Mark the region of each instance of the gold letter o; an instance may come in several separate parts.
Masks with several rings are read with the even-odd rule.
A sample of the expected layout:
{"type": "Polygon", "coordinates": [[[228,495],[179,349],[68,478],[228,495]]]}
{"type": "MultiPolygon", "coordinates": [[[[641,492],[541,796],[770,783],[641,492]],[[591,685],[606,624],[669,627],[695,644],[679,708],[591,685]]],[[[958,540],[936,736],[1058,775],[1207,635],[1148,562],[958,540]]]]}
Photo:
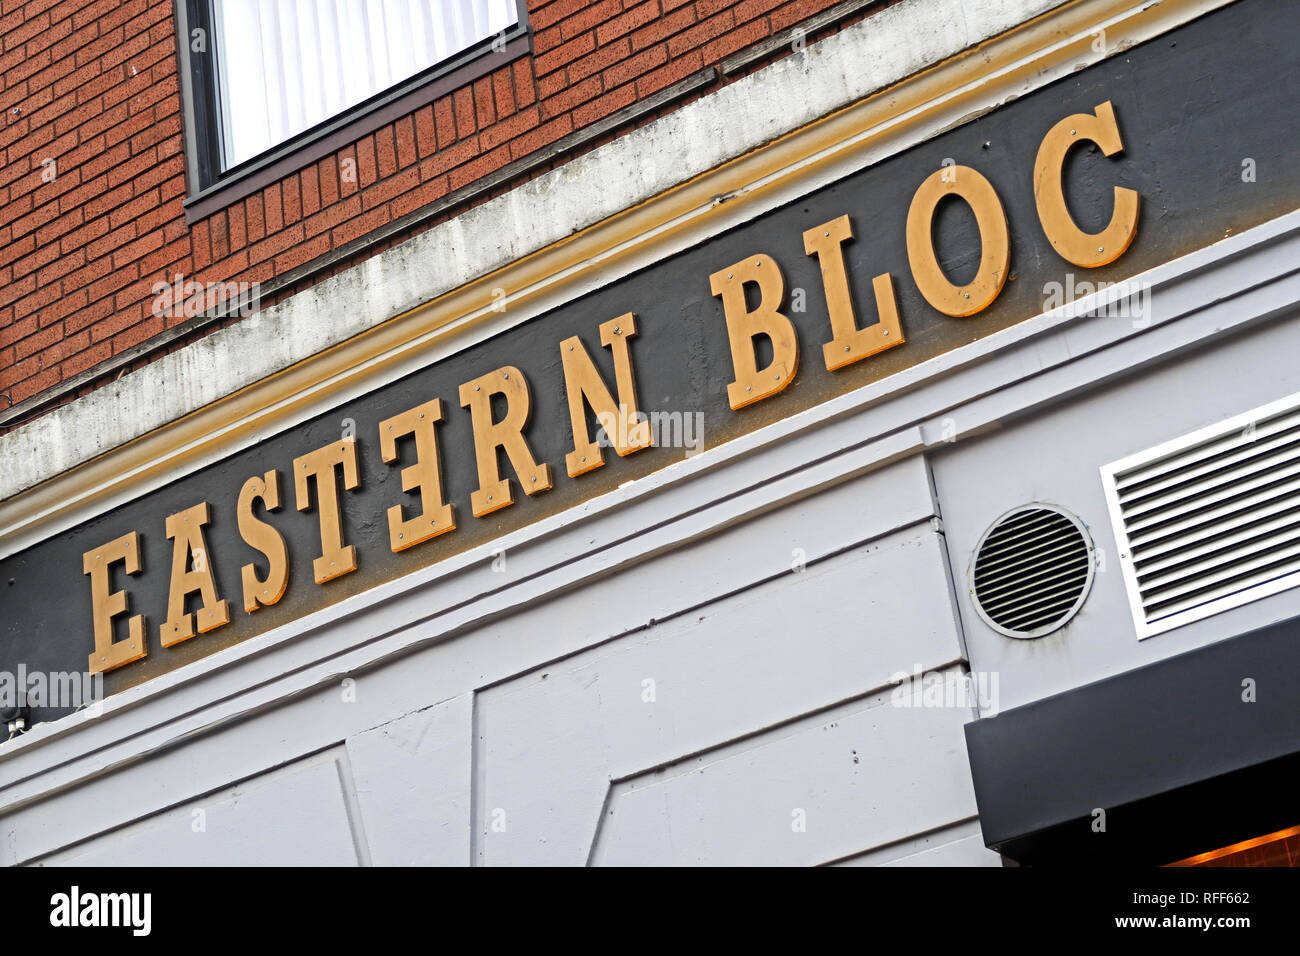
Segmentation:
{"type": "Polygon", "coordinates": [[[994,187],[977,171],[967,166],[949,166],[932,174],[917,189],[908,212],[906,231],[908,256],[914,281],[929,304],[946,315],[964,317],[978,313],[994,301],[1005,283],[1009,261],[1009,237],[1005,214],[994,187]],[[943,273],[934,251],[932,229],[934,212],[940,201],[950,195],[957,196],[968,204],[975,216],[981,240],[981,259],[976,275],[968,285],[957,287],[943,273]]]}

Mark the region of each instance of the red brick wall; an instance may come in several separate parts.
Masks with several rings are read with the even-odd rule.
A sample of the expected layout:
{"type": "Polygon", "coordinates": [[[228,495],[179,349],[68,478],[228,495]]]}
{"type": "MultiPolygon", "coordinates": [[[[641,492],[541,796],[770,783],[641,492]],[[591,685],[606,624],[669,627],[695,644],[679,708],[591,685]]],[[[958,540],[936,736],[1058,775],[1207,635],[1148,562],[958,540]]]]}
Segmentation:
{"type": "Polygon", "coordinates": [[[180,273],[203,282],[268,282],[396,219],[838,2],[834,0],[528,0],[535,52],[458,90],[190,226],[181,207],[187,189],[172,0],[0,0],[0,411],[47,391],[186,320],[153,314],[154,284],[180,273]],[[356,182],[340,180],[343,159],[355,160],[356,182]]]}

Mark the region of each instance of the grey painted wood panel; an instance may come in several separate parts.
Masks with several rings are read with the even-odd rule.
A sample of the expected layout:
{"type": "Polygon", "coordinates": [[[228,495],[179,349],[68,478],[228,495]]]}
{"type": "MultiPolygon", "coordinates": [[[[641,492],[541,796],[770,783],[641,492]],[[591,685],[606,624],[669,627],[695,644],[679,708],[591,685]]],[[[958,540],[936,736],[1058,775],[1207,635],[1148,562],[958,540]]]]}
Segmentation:
{"type": "Polygon", "coordinates": [[[340,764],[341,751],[336,749],[176,807],[41,860],[46,865],[107,866],[326,866],[357,865],[359,857],[352,832],[340,764]]]}
{"type": "Polygon", "coordinates": [[[373,865],[469,865],[471,850],[471,746],[473,695],[467,693],[349,738],[346,745],[373,865]]]}
{"type": "Polygon", "coordinates": [[[1000,854],[987,848],[984,844],[978,818],[967,821],[835,861],[829,865],[859,867],[870,866],[913,867],[950,866],[975,867],[1002,867],[1003,863],[1000,854]]]}
{"type": "MultiPolygon", "coordinates": [[[[580,864],[585,861],[609,782],[743,738],[882,687],[899,672],[942,666],[963,656],[939,537],[927,522],[659,624],[538,669],[481,693],[476,717],[478,861],[489,864],[580,864]]],[[[882,734],[896,733],[898,726],[881,725],[882,734]]]]}
{"type": "Polygon", "coordinates": [[[601,865],[812,865],[971,817],[975,808],[961,726],[971,715],[965,707],[899,707],[886,692],[680,762],[617,784],[608,801],[591,861],[601,865]]]}

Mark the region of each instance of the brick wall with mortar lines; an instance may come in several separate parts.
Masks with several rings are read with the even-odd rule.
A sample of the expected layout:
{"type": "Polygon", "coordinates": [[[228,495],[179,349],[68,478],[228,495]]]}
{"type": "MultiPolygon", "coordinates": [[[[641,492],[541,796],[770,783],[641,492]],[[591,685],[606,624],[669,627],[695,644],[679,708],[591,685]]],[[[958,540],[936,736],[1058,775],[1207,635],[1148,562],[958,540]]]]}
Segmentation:
{"type": "MultiPolygon", "coordinates": [[[[6,424],[4,431],[239,318],[231,317],[149,351],[127,366],[109,361],[186,321],[185,315],[154,315],[155,286],[179,273],[202,282],[268,283],[671,85],[833,7],[841,0],[527,0],[534,52],[426,105],[348,146],[189,226],[184,217],[186,181],[173,0],[0,0],[0,413],[28,399],[38,403],[31,413],[6,424]],[[90,375],[75,391],[62,395],[61,382],[90,375]],[[96,380],[94,370],[106,362],[113,366],[96,380]],[[42,407],[41,394],[58,392],[42,407]],[[354,168],[355,182],[339,173],[354,168]]],[[[464,210],[462,204],[354,254],[260,302],[265,306],[464,210]]],[[[465,203],[482,202],[626,131],[625,127],[559,156],[465,203]]],[[[710,85],[636,119],[639,126],[729,80],[719,74],[710,85]]],[[[807,37],[810,42],[886,5],[878,2],[807,37]]],[[[791,53],[783,46],[761,62],[791,53]]]]}

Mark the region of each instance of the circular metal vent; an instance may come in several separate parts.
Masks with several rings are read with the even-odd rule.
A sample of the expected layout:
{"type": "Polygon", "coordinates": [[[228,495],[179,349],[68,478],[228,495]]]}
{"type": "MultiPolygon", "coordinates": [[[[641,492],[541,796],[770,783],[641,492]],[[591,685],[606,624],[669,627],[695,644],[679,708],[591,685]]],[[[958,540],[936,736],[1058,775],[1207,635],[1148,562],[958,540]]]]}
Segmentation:
{"type": "Polygon", "coordinates": [[[999,518],[985,533],[975,551],[970,574],[970,589],[977,612],[992,628],[1011,638],[1035,638],[1060,628],[1074,615],[1088,594],[1094,570],[1093,545],[1081,520],[1055,506],[1035,504],[1017,508],[999,518]]]}

